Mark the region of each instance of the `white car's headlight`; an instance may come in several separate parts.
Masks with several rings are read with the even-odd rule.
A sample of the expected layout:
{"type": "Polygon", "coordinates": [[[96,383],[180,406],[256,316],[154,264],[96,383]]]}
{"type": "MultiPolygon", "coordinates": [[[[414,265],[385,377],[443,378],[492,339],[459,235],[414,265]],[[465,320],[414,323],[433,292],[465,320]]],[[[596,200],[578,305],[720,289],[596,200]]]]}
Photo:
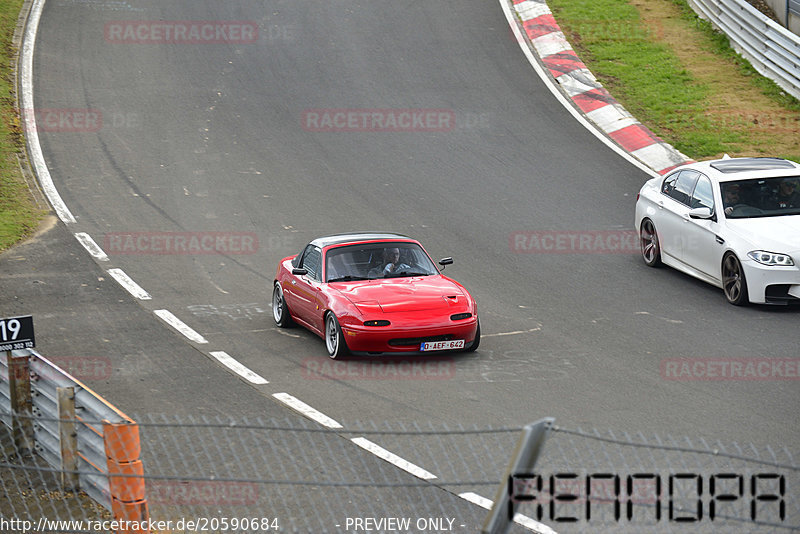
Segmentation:
{"type": "Polygon", "coordinates": [[[755,261],[764,265],[771,266],[793,266],[794,262],[790,256],[785,254],[775,253],[766,251],[756,250],[748,253],[748,256],[755,261]]]}

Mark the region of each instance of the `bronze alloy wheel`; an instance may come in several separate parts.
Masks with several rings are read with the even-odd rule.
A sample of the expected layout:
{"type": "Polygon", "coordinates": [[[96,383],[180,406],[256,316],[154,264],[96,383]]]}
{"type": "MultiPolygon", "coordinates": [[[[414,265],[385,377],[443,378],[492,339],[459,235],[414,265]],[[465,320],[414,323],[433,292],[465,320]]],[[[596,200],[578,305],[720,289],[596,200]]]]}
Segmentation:
{"type": "Polygon", "coordinates": [[[726,298],[731,304],[738,305],[742,305],[748,303],[747,286],[743,269],[739,260],[734,254],[730,253],[724,257],[722,265],[722,280],[723,290],[726,298]]]}

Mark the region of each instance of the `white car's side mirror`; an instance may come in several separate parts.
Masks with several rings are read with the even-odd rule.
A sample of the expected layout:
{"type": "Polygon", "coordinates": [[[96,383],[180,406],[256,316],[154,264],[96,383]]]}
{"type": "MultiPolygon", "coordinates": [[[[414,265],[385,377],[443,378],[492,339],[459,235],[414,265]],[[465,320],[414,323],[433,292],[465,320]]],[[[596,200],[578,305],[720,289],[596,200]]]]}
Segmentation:
{"type": "Polygon", "coordinates": [[[695,208],[690,210],[688,214],[690,218],[695,219],[710,219],[713,217],[713,213],[711,209],[707,207],[701,207],[695,208]]]}

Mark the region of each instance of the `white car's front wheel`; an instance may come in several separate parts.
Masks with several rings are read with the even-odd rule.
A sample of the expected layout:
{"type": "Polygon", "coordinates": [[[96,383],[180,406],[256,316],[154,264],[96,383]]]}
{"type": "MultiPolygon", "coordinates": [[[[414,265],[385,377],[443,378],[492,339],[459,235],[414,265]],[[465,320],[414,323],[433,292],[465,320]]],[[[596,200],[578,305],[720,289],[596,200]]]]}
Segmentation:
{"type": "Polygon", "coordinates": [[[746,278],[741,264],[737,257],[732,253],[728,253],[723,259],[722,266],[722,283],[725,296],[729,303],[736,305],[743,305],[749,303],[748,296],[746,278]]]}
{"type": "Polygon", "coordinates": [[[654,223],[649,219],[644,219],[641,224],[640,233],[640,245],[642,257],[646,265],[651,267],[655,267],[661,264],[661,257],[660,244],[654,223]]]}

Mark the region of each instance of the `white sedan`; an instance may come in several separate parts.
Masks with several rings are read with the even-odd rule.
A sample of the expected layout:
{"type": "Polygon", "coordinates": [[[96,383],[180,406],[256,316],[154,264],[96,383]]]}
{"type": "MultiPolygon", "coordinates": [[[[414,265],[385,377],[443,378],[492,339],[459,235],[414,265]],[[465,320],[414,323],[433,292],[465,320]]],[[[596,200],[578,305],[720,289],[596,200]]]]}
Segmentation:
{"type": "Polygon", "coordinates": [[[653,178],[644,184],[637,196],[634,224],[639,231],[642,258],[649,267],[663,263],[723,289],[726,298],[731,304],[760,303],[779,304],[800,303],[800,165],[788,160],[773,158],[727,158],[681,166],[664,177],[653,178]]]}

